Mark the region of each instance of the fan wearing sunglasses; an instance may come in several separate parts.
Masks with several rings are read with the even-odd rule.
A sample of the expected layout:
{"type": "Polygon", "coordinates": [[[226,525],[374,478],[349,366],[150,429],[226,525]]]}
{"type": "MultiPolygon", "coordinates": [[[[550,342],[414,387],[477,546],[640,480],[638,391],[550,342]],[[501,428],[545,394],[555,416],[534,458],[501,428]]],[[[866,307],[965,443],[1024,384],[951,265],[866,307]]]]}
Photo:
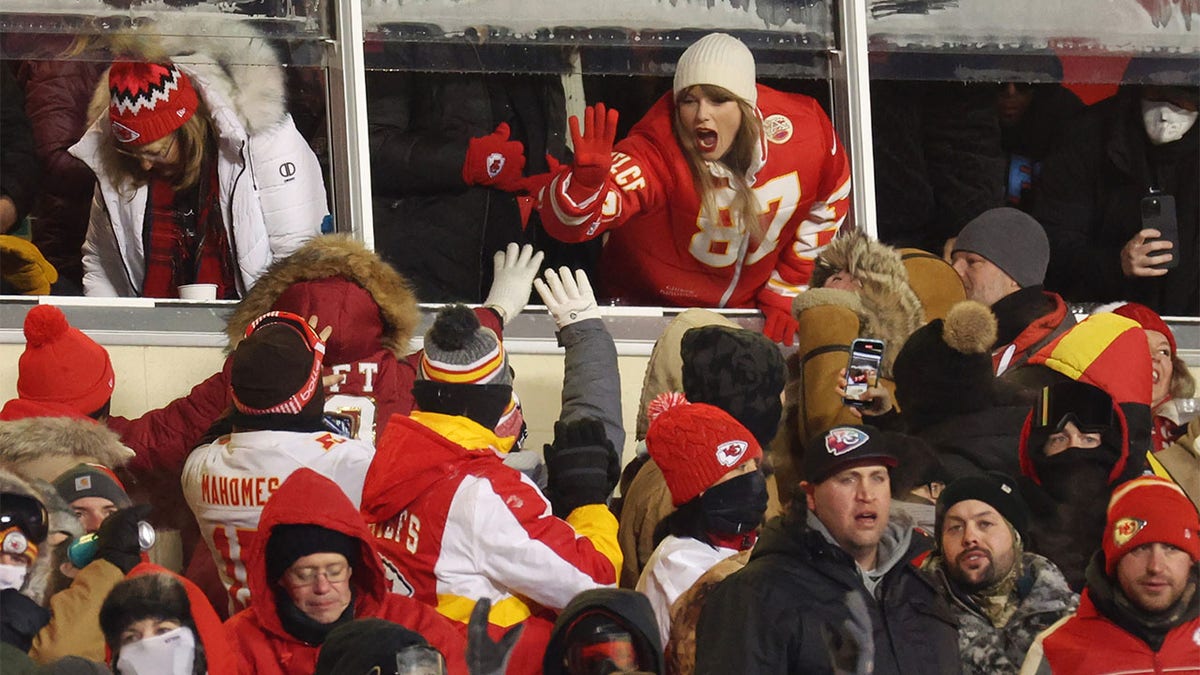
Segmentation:
{"type": "Polygon", "coordinates": [[[209,41],[187,36],[187,44],[165,45],[167,53],[188,53],[187,64],[161,59],[152,62],[131,54],[112,64],[99,86],[89,118],[95,121],[70,151],[90,167],[98,178],[82,257],[84,294],[99,296],[179,297],[179,287],[199,283],[216,285],[218,300],[242,297],[274,261],[284,258],[319,233],[329,213],[320,163],[287,112],[282,72],[272,48],[260,39],[209,41]]]}

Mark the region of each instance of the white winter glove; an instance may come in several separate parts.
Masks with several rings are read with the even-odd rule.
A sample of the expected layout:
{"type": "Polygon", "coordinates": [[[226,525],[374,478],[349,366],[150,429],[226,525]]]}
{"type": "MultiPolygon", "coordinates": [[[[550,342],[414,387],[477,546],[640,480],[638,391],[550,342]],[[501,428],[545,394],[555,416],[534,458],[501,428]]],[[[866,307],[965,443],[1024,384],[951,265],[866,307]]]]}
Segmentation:
{"type": "Polygon", "coordinates": [[[494,278],[484,305],[497,310],[504,324],[519,314],[527,303],[531,288],[531,284],[538,271],[544,256],[542,251],[535,252],[531,244],[520,247],[515,243],[509,243],[504,251],[497,251],[494,257],[494,278]]]}
{"type": "Polygon", "coordinates": [[[589,318],[600,318],[601,315],[587,275],[582,269],[574,271],[574,277],[568,267],[560,267],[558,271],[547,269],[545,273],[546,281],[534,279],[533,284],[555,321],[559,330],[569,325],[589,318]]]}

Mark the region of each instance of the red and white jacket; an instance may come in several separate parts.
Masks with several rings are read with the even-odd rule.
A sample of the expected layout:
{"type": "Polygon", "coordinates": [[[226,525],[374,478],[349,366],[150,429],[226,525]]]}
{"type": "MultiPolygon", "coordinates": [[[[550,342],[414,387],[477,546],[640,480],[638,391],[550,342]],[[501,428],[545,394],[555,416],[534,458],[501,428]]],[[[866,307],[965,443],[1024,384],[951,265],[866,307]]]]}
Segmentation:
{"type": "Polygon", "coordinates": [[[617,522],[604,503],[576,508],[565,521],[553,516],[549,502],[526,476],[504,465],[495,451],[499,438],[468,418],[416,411],[411,417],[393,416],[381,437],[363,489],[362,510],[392,583],[391,592],[406,594],[434,606],[447,617],[466,624],[476,600],[487,597],[493,604],[488,618],[496,630],[524,622],[527,626],[513,657],[511,672],[538,672],[554,617],[579,591],[615,585],[622,555],[616,538],[617,522]]]}
{"type": "Polygon", "coordinates": [[[328,432],[249,431],[229,434],[193,451],[184,466],[181,480],[185,497],[200,527],[201,533],[214,557],[222,581],[230,595],[230,608],[235,612],[248,607],[250,602],[243,551],[257,533],[261,514],[269,498],[295,470],[307,467],[335,482],[355,506],[359,505],[366,473],[375,450],[367,443],[328,432]]]}
{"type": "MultiPolygon", "coordinates": [[[[745,178],[758,197],[765,234],[762,242],[751,242],[743,225],[731,222],[729,205],[735,193],[730,187],[718,187],[715,196],[720,215],[717,221],[701,213],[701,203],[686,160],[672,131],[673,101],[665,94],[615,147],[609,179],[597,194],[577,204],[567,193],[572,171],[567,165],[552,179],[541,199],[540,216],[546,231],[562,241],[579,242],[610,232],[602,257],[603,294],[638,304],[758,308],[772,307],[790,313],[792,298],[807,285],[817,253],[834,237],[848,210],[850,190],[849,162],[826,114],[812,97],[779,92],[758,84],[758,109],[765,128],[757,160],[745,178]]],[[[719,183],[730,176],[725,165],[708,163],[719,183]]]]}
{"type": "Polygon", "coordinates": [[[1194,617],[1169,631],[1161,647],[1155,652],[1146,642],[1119,626],[1098,610],[1089,594],[1092,589],[1087,588],[1082,595],[1076,614],[1066,617],[1041,633],[1031,647],[1021,670],[1021,675],[1128,675],[1200,672],[1200,617],[1194,617]]]}

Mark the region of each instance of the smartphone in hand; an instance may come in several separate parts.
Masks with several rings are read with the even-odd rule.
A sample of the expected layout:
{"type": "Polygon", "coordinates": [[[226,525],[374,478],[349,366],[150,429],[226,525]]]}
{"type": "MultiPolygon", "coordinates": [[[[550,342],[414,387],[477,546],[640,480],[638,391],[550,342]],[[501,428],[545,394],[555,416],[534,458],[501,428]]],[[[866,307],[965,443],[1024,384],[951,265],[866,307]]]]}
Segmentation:
{"type": "Polygon", "coordinates": [[[862,399],[869,388],[877,386],[879,369],[884,348],[884,342],[879,339],[855,339],[851,344],[849,361],[846,371],[846,383],[843,403],[860,408],[866,406],[867,402],[862,399]]]}
{"type": "Polygon", "coordinates": [[[1157,252],[1151,259],[1161,258],[1165,261],[1154,264],[1155,269],[1172,269],[1178,266],[1180,245],[1175,200],[1171,194],[1154,193],[1141,199],[1142,229],[1154,228],[1160,232],[1160,237],[1149,241],[1169,241],[1173,243],[1173,248],[1166,251],[1157,252]]]}

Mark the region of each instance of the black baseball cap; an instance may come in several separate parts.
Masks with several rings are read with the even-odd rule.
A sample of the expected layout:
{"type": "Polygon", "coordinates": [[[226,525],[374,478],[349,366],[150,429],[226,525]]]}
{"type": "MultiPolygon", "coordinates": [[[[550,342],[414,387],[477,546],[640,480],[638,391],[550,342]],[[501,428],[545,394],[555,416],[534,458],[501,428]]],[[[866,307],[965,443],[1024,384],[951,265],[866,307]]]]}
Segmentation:
{"type": "Polygon", "coordinates": [[[898,458],[890,449],[895,436],[894,432],[885,432],[868,425],[841,425],[830,429],[810,440],[806,446],[803,461],[804,479],[811,483],[820,483],[833,474],[853,464],[877,463],[894,468],[898,463],[898,458]]]}

